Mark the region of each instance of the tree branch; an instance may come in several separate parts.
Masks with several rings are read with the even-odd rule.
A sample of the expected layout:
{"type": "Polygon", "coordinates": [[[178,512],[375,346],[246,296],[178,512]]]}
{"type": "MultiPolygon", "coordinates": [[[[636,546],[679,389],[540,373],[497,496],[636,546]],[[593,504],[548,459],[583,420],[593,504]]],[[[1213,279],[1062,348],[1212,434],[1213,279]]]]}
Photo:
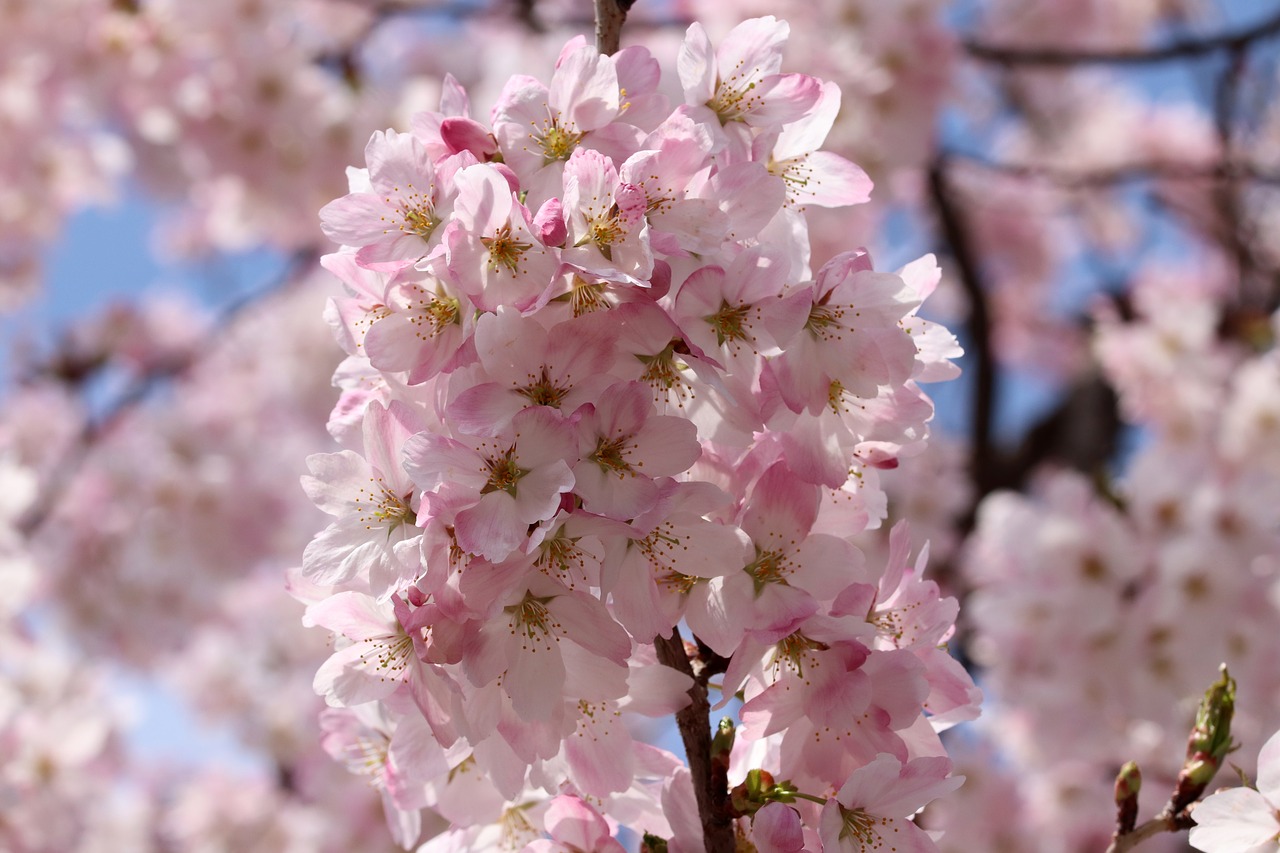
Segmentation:
{"type": "Polygon", "coordinates": [[[596,45],[601,54],[610,56],[617,52],[620,46],[622,27],[634,0],[594,0],[596,45]]]}
{"type": "Polygon", "coordinates": [[[1165,832],[1175,832],[1188,829],[1195,825],[1195,821],[1187,810],[1175,815],[1164,813],[1145,822],[1129,833],[1114,836],[1111,843],[1105,853],[1126,853],[1144,841],[1165,832]]]}
{"type": "Polygon", "coordinates": [[[695,675],[678,628],[668,637],[657,637],[654,642],[660,662],[693,678],[695,682],[689,691],[690,704],[676,713],[677,723],[686,752],[702,827],[706,853],[734,853],[736,846],[732,825],[727,810],[728,790],[725,784],[714,785],[711,751],[710,707],[705,682],[695,675]]]}
{"type": "Polygon", "coordinates": [[[1237,51],[1256,41],[1280,36],[1280,11],[1254,26],[1197,39],[1191,38],[1177,39],[1162,46],[1148,49],[1090,50],[1077,50],[1049,47],[1023,47],[986,44],[976,40],[964,40],[963,45],[968,54],[975,59],[1010,66],[1064,67],[1090,65],[1139,65],[1181,60],[1201,56],[1223,50],[1237,51]]]}
{"type": "MultiPolygon", "coordinates": [[[[942,238],[954,260],[960,283],[969,300],[968,335],[967,344],[973,352],[975,381],[974,399],[970,423],[970,474],[974,487],[973,507],[996,486],[995,453],[993,442],[993,419],[997,398],[997,370],[991,342],[992,326],[985,292],[981,282],[979,263],[973,252],[959,212],[947,183],[945,172],[949,159],[946,154],[938,154],[928,171],[930,196],[937,215],[942,238]]],[[[971,514],[963,523],[964,530],[972,529],[973,519],[971,514]]]]}
{"type": "Polygon", "coordinates": [[[948,152],[945,157],[961,162],[965,165],[1021,179],[1041,181],[1069,190],[1080,189],[1107,188],[1123,184],[1147,181],[1253,181],[1258,183],[1280,185],[1280,173],[1268,172],[1251,163],[1226,160],[1209,165],[1198,165],[1161,162],[1136,162],[1093,170],[1073,170],[1044,165],[998,162],[974,155],[948,152]]]}

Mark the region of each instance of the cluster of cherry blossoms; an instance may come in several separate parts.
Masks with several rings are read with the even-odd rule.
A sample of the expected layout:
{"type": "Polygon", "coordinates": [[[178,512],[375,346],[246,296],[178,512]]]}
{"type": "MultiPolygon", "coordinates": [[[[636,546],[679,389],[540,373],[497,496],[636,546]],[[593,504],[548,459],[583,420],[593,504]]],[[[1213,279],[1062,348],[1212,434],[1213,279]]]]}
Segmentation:
{"type": "Polygon", "coordinates": [[[550,82],[513,76],[485,122],[473,116],[465,91],[449,79],[439,111],[415,115],[411,132],[376,132],[366,150],[367,169],[350,170],[351,192],[320,212],[325,232],[344,248],[322,262],[348,289],[326,314],[348,356],[334,378],[342,393],[328,425],[343,451],[312,456],[305,491],[334,520],[308,546],[291,591],[308,604],[305,620],[339,638],[314,683],[331,707],[321,719],[330,752],[375,780],[395,838],[407,847],[447,825],[421,849],[617,850],[619,826],[645,834],[650,849],[703,850],[705,815],[694,810],[696,781],[680,759],[643,741],[644,719],[678,712],[708,683],[677,667],[655,665],[686,626],[696,666],[724,673],[717,707],[743,702],[713,748],[735,793],[721,818],[761,850],[857,850],[892,835],[899,850],[933,850],[931,837],[908,819],[929,800],[959,786],[936,731],[976,715],[978,694],[965,670],[945,652],[957,607],[922,576],[926,554],[912,562],[906,525],[895,529],[887,562],[870,564],[850,540],[886,516],[877,476],[921,450],[933,408],[917,383],[952,378],[958,346],[947,330],[916,315],[940,278],[931,256],[891,273],[875,271],[865,250],[842,252],[811,273],[805,209],[866,202],[871,180],[847,159],[819,149],[841,106],[837,85],[780,69],[788,26],[768,16],[740,23],[715,50],[700,25],[690,26],[677,60],[683,104],[670,108],[656,59],[638,46],[607,56],[576,38],[563,49],[550,82]]]}

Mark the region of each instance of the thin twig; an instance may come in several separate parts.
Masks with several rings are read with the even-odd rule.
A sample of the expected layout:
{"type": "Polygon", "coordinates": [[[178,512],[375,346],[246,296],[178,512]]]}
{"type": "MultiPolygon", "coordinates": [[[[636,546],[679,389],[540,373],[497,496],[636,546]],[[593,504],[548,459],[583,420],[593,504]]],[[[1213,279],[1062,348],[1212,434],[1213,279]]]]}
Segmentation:
{"type": "Polygon", "coordinates": [[[677,627],[670,637],[657,637],[654,642],[660,663],[693,677],[695,682],[688,692],[691,700],[689,705],[676,713],[677,723],[685,749],[704,836],[704,848],[707,853],[734,853],[736,846],[732,825],[726,808],[728,796],[727,785],[714,786],[711,752],[710,706],[705,685],[695,674],[677,627]]]}
{"type": "Polygon", "coordinates": [[[1197,39],[1193,38],[1176,39],[1162,46],[1148,49],[1088,50],[1076,50],[1052,47],[1026,47],[993,45],[974,40],[965,40],[963,45],[968,54],[975,59],[1010,66],[1064,67],[1090,65],[1139,65],[1181,60],[1205,55],[1224,50],[1238,50],[1254,42],[1280,35],[1280,11],[1254,26],[1197,39]]]}
{"type": "Polygon", "coordinates": [[[1113,837],[1106,853],[1127,853],[1143,841],[1165,832],[1175,832],[1188,829],[1196,824],[1189,813],[1185,811],[1175,815],[1164,813],[1143,823],[1131,832],[1113,837]]]}

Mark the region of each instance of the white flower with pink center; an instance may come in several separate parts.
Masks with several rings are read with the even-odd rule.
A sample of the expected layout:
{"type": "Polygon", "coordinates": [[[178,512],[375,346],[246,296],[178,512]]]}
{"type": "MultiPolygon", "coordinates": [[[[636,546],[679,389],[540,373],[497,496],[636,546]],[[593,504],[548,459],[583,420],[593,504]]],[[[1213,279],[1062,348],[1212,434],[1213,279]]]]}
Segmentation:
{"type": "Polygon", "coordinates": [[[786,298],[806,300],[809,314],[801,331],[786,343],[786,352],[768,363],[777,376],[777,387],[787,406],[797,413],[806,409],[815,414],[825,407],[836,407],[845,393],[862,398],[877,398],[881,385],[900,386],[910,378],[915,366],[916,348],[911,336],[897,324],[919,305],[899,276],[873,271],[864,253],[849,252],[832,259],[821,269],[815,284],[798,290],[786,298]]]}
{"type": "Polygon", "coordinates": [[[580,149],[570,157],[564,169],[563,211],[567,230],[566,248],[561,256],[564,262],[599,278],[646,287],[653,273],[654,261],[649,242],[646,212],[648,202],[643,189],[620,182],[615,164],[598,151],[580,149]]]}
{"type": "Polygon", "coordinates": [[[332,454],[316,454],[307,459],[313,475],[302,479],[304,490],[320,509],[338,518],[315,538],[304,551],[303,573],[311,582],[325,586],[343,585],[359,578],[384,599],[420,573],[419,553],[421,532],[416,525],[415,487],[395,457],[399,447],[420,428],[415,414],[404,404],[395,401],[389,409],[376,401],[369,403],[363,424],[364,456],[348,450],[332,454]]]}

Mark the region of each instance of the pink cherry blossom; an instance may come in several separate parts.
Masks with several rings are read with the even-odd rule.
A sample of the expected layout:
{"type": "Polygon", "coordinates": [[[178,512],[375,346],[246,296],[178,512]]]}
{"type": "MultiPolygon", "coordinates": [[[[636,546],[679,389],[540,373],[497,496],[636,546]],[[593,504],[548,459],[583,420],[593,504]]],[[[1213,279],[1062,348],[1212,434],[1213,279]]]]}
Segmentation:
{"type": "Polygon", "coordinates": [[[931,853],[938,850],[932,839],[909,818],[930,801],[960,786],[965,778],[950,776],[951,762],[944,758],[916,758],[904,764],[892,755],[881,754],[868,764],[851,774],[835,798],[827,802],[822,811],[821,830],[824,850],[845,853],[861,853],[888,845],[897,850],[913,853],[931,853]]]}
{"type": "Polygon", "coordinates": [[[1196,805],[1192,814],[1196,824],[1191,828],[1188,840],[1193,847],[1206,853],[1260,853],[1280,849],[1280,818],[1278,814],[1280,799],[1280,735],[1272,735],[1264,745],[1258,757],[1258,772],[1256,787],[1238,787],[1218,791],[1196,805]]]}

